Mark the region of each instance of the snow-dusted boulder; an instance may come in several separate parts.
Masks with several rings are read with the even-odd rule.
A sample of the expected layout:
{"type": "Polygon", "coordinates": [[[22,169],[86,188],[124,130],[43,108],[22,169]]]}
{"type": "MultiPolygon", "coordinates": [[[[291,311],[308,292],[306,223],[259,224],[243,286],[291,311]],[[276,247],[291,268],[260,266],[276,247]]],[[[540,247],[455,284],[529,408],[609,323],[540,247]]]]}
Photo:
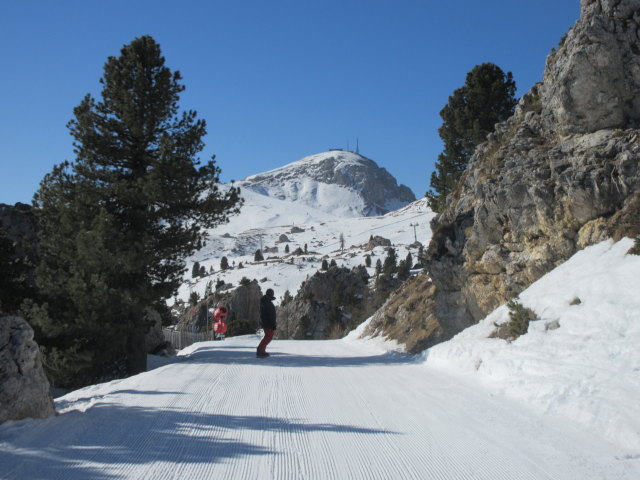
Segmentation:
{"type": "Polygon", "coordinates": [[[381,236],[375,235],[377,236],[371,236],[367,245],[367,250],[371,250],[378,246],[385,246],[390,247],[392,242],[388,239],[381,236]]]}
{"type": "Polygon", "coordinates": [[[9,420],[18,420],[29,417],[36,418],[43,418],[55,415],[55,411],[48,381],[43,370],[38,347],[33,338],[34,334],[33,330],[23,318],[17,316],[0,314],[0,423],[9,420]]]}
{"type": "Polygon", "coordinates": [[[155,310],[151,308],[148,308],[145,313],[145,321],[152,323],[148,332],[145,338],[146,350],[147,353],[154,353],[166,346],[167,342],[164,336],[162,328],[162,319],[159,313],[155,310]]]}

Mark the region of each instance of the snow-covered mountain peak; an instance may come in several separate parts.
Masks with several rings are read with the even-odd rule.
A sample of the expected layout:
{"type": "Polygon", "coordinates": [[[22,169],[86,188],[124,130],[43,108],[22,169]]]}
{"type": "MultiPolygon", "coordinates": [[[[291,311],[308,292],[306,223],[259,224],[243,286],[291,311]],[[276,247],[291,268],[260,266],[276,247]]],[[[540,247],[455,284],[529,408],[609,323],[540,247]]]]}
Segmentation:
{"type": "Polygon", "coordinates": [[[344,217],[374,216],[384,214],[402,207],[415,200],[413,192],[406,186],[397,184],[396,179],[387,171],[377,165],[374,161],[354,152],[339,150],[330,151],[308,156],[279,168],[247,177],[237,184],[244,189],[278,199],[300,203],[318,210],[344,217]]]}
{"type": "Polygon", "coordinates": [[[281,167],[262,173],[247,177],[246,180],[253,180],[268,175],[275,175],[295,171],[302,168],[312,170],[307,173],[314,174],[313,170],[317,170],[322,168],[329,164],[335,165],[335,169],[341,169],[347,166],[366,165],[373,165],[378,166],[373,161],[354,152],[339,150],[329,150],[329,151],[316,154],[310,155],[281,167]]]}

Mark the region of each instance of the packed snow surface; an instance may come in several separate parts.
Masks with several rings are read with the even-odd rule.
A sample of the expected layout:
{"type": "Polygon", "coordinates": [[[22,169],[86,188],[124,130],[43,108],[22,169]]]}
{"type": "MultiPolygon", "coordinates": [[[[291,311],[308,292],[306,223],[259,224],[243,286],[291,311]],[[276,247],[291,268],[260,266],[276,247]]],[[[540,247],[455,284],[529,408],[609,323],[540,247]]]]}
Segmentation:
{"type": "Polygon", "coordinates": [[[606,241],[583,250],[533,284],[519,296],[520,303],[536,312],[537,319],[529,324],[528,332],[510,343],[497,338],[488,338],[496,325],[509,322],[509,310],[503,305],[476,325],[463,331],[450,341],[431,348],[426,354],[426,365],[456,374],[463,373],[481,380],[499,393],[522,401],[548,416],[569,418],[584,425],[616,445],[625,454],[634,458],[640,465],[640,256],[626,254],[633,245],[631,238],[616,242],[606,241]]]}
{"type": "Polygon", "coordinates": [[[59,417],[11,422],[0,426],[0,478],[7,479],[268,479],[343,479],[594,480],[611,479],[638,480],[640,473],[639,459],[621,456],[619,450],[597,435],[566,420],[545,418],[521,403],[502,397],[464,378],[426,367],[419,358],[388,352],[379,344],[350,338],[332,341],[274,341],[270,346],[271,358],[258,360],[254,355],[259,336],[242,336],[221,341],[195,344],[182,352],[175,362],[127,379],[84,388],[56,400],[59,417]]]}

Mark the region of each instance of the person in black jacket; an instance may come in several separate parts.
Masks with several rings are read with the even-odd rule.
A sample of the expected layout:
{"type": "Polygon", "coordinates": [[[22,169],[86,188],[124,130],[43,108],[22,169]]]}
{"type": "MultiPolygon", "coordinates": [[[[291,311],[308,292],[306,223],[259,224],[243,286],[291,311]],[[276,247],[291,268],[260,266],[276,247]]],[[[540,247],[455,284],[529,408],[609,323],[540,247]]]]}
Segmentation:
{"type": "Polygon", "coordinates": [[[256,356],[259,358],[265,358],[269,356],[266,350],[267,345],[272,341],[276,328],[276,312],[274,304],[272,303],[275,298],[274,291],[271,289],[267,289],[265,295],[260,298],[260,316],[261,322],[264,332],[264,337],[257,348],[257,352],[256,356]]]}

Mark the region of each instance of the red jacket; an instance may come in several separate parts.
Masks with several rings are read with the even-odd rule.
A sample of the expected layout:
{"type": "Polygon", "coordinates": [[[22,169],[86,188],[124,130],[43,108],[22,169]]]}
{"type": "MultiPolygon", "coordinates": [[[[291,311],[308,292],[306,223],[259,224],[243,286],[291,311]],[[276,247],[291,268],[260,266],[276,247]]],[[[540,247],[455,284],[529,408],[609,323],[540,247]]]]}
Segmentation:
{"type": "Polygon", "coordinates": [[[227,329],[227,325],[225,321],[225,317],[227,316],[227,309],[224,307],[218,307],[214,312],[213,316],[215,324],[214,322],[213,328],[214,332],[222,334],[226,333],[227,329]]]}

